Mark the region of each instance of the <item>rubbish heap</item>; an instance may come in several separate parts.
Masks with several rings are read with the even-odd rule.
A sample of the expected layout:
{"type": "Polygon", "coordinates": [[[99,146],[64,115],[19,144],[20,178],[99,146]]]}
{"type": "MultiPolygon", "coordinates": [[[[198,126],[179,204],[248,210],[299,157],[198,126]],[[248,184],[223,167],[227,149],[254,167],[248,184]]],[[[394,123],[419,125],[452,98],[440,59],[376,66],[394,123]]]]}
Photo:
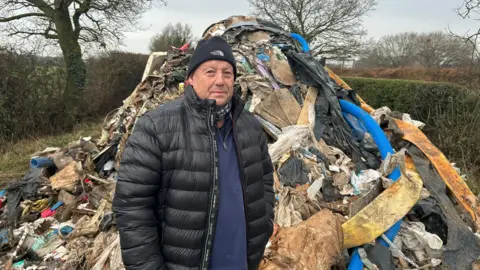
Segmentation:
{"type": "MultiPolygon", "coordinates": [[[[276,193],[275,228],[259,269],[344,269],[355,260],[353,253],[358,254],[362,265],[370,269],[422,269],[441,267],[452,269],[470,269],[480,255],[479,213],[478,202],[457,172],[436,147],[432,145],[420,130],[424,124],[411,119],[409,115],[391,111],[386,107],[375,110],[366,104],[355,92],[320,61],[311,56],[295,35],[291,35],[273,23],[250,17],[235,16],[211,25],[202,37],[221,36],[231,44],[237,64],[238,76],[234,91],[246,101],[245,110],[252,112],[261,124],[269,140],[269,152],[275,166],[274,187],[276,193]],[[384,154],[377,136],[385,136],[394,150],[384,154]],[[391,242],[383,233],[396,224],[400,227],[398,234],[391,242]],[[363,120],[348,112],[346,103],[362,109],[363,120]],[[368,125],[379,128],[381,134],[370,131],[368,125]]],[[[0,266],[5,269],[123,269],[118,235],[112,210],[116,174],[125,144],[139,116],[167,102],[181,97],[191,51],[183,47],[167,54],[146,68],[151,71],[119,108],[106,117],[101,139],[85,137],[62,148],[48,148],[32,155],[30,171],[21,179],[10,183],[0,194],[0,266]]]]}

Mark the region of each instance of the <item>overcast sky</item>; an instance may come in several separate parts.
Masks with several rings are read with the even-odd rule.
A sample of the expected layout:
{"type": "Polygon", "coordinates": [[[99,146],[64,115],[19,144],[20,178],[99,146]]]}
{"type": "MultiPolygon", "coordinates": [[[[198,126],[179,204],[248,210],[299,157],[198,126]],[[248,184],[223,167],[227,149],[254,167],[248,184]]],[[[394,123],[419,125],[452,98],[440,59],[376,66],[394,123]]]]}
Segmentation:
{"type": "MultiPolygon", "coordinates": [[[[479,29],[480,21],[464,20],[454,12],[454,8],[461,5],[464,0],[379,0],[376,9],[363,21],[370,37],[380,37],[384,35],[407,31],[428,32],[426,31],[444,30],[448,27],[457,32],[465,32],[471,29],[479,29]]],[[[125,46],[121,46],[122,50],[141,53],[148,53],[148,47],[150,38],[170,22],[175,23],[179,21],[191,24],[195,35],[200,36],[206,28],[213,23],[233,15],[249,15],[249,3],[245,0],[168,0],[168,5],[153,8],[144,14],[139,26],[148,30],[126,33],[124,42],[125,46]]]]}

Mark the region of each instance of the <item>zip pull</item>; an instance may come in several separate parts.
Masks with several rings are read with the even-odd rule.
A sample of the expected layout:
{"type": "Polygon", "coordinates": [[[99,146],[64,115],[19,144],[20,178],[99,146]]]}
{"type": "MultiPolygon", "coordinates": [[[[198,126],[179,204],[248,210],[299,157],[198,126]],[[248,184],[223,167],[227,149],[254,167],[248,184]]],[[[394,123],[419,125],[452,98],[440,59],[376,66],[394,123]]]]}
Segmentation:
{"type": "Polygon", "coordinates": [[[223,139],[222,141],[224,150],[227,151],[228,151],[228,148],[225,141],[223,139]]]}

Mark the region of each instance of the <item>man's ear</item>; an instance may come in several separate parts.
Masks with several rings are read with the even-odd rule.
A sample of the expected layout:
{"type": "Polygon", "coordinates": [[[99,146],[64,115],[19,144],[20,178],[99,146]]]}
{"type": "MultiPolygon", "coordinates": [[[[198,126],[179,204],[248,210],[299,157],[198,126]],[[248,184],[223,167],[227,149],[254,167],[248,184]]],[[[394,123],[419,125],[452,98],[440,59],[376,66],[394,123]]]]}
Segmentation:
{"type": "Polygon", "coordinates": [[[187,81],[188,85],[192,85],[193,83],[193,74],[189,74],[191,75],[187,78],[187,81]]]}

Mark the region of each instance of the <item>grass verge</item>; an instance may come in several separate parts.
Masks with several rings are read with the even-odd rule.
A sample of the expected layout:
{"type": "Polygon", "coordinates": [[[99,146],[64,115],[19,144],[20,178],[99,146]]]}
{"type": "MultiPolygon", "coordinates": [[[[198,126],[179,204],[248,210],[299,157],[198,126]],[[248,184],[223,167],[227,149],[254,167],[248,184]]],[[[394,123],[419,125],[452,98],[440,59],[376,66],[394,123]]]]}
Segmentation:
{"type": "Polygon", "coordinates": [[[102,121],[94,121],[77,124],[71,132],[64,133],[53,136],[48,136],[36,138],[26,139],[14,143],[3,145],[0,150],[0,185],[3,185],[9,181],[22,178],[29,168],[29,164],[30,156],[34,153],[42,150],[48,147],[63,147],[74,141],[78,140],[82,137],[92,136],[93,137],[99,137],[101,133],[102,121]]]}

